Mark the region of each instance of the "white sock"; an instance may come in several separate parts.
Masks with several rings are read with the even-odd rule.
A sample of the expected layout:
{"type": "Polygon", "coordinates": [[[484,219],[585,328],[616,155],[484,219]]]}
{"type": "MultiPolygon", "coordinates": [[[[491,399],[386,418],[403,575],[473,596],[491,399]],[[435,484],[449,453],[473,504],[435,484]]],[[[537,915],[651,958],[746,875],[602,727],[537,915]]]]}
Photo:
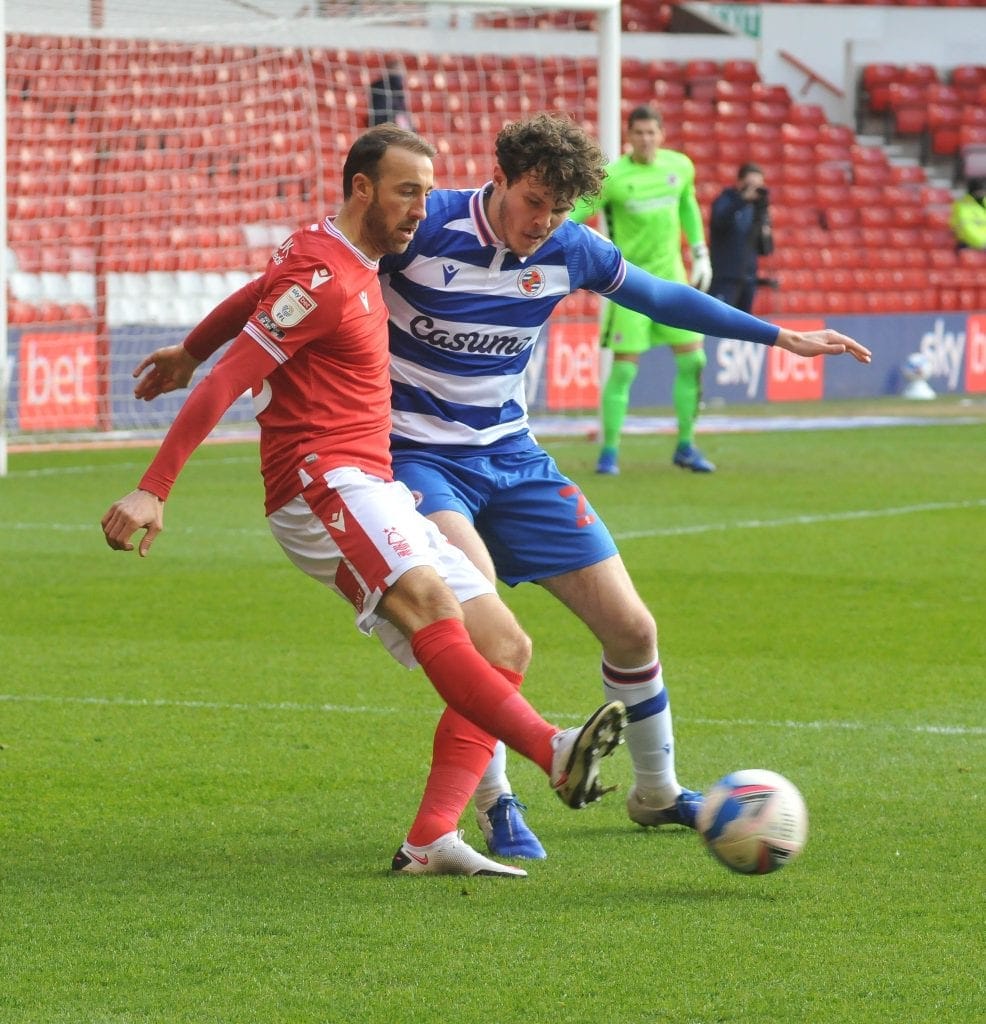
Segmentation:
{"type": "Polygon", "coordinates": [[[620,700],[627,706],[628,722],[624,735],[635,773],[635,787],[639,797],[656,807],[670,806],[681,791],[676,776],[671,710],[659,660],[638,668],[623,669],[612,666],[602,659],[604,691],[607,700],[620,700]]]}
{"type": "Polygon", "coordinates": [[[512,790],[506,774],[506,747],[502,741],[498,741],[495,747],[493,756],[475,791],[473,799],[478,810],[485,812],[495,805],[500,795],[511,794],[512,790]]]}

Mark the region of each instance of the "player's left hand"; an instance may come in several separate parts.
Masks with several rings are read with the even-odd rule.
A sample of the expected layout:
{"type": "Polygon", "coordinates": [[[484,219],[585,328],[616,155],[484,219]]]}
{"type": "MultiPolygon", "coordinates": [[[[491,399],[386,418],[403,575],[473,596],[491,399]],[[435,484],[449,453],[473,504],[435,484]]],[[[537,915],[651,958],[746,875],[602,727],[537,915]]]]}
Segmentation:
{"type": "Polygon", "coordinates": [[[708,292],[711,285],[713,274],[708,248],[705,243],[699,243],[692,246],[691,251],[692,256],[690,282],[693,287],[703,292],[708,292]]]}
{"type": "Polygon", "coordinates": [[[140,378],[135,386],[134,395],[138,400],[150,401],[162,395],[187,386],[199,362],[187,352],[183,345],[179,344],[158,349],[143,359],[133,372],[134,378],[140,378]]]}
{"type": "Polygon", "coordinates": [[[154,540],[163,528],[163,502],[155,495],[147,491],[137,489],[115,502],[102,518],[101,525],[108,545],[115,550],[132,551],[134,546],[131,539],[135,532],[144,528],[145,533],[139,544],[140,557],[146,557],[154,540]]]}
{"type": "Polygon", "coordinates": [[[830,329],[802,332],[781,328],[775,345],[803,357],[810,357],[848,353],[861,363],[871,363],[871,352],[855,340],[834,330],[830,329]]]}

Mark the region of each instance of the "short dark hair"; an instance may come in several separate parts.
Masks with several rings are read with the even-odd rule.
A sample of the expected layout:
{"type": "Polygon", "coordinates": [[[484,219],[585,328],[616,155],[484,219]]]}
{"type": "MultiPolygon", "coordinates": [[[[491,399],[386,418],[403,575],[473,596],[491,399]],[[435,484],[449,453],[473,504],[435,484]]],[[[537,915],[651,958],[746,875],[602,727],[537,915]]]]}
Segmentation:
{"type": "Polygon", "coordinates": [[[764,174],[761,166],[752,162],[748,162],[741,165],[738,170],[737,179],[740,180],[744,178],[747,174],[753,173],[764,174]]]}
{"type": "Polygon", "coordinates": [[[627,127],[631,129],[637,121],[648,120],[655,121],[659,127],[663,127],[663,118],[659,110],[649,105],[641,105],[632,109],[628,116],[627,127]]]}
{"type": "Polygon", "coordinates": [[[967,181],[967,192],[970,194],[986,190],[986,177],[975,176],[977,177],[970,177],[967,181]]]}
{"type": "Polygon", "coordinates": [[[510,186],[526,173],[531,172],[555,197],[573,201],[582,196],[595,196],[600,192],[605,174],[606,159],[598,145],[572,119],[559,115],[544,113],[504,126],[496,136],[495,151],[497,161],[510,186]]]}
{"type": "Polygon", "coordinates": [[[348,200],[352,194],[353,177],[360,172],[375,182],[379,181],[379,164],[388,149],[392,147],[402,148],[414,153],[434,158],[436,151],[434,147],[415,132],[400,127],[390,122],[386,122],[369,129],[359,136],[350,149],[345,161],[342,174],[343,198],[348,200]]]}

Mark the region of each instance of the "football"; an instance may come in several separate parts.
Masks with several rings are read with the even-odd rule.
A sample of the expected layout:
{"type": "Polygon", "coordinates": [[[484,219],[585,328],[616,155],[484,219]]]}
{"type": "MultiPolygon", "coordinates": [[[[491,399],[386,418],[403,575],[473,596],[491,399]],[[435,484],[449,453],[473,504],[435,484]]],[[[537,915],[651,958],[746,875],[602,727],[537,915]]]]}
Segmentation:
{"type": "Polygon", "coordinates": [[[749,769],[734,772],[719,780],[706,794],[696,820],[696,828],[709,851],[730,870],[744,874],[765,874],[778,870],[799,854],[807,838],[808,814],[804,799],[794,784],[780,774],[765,769],[749,769]]]}

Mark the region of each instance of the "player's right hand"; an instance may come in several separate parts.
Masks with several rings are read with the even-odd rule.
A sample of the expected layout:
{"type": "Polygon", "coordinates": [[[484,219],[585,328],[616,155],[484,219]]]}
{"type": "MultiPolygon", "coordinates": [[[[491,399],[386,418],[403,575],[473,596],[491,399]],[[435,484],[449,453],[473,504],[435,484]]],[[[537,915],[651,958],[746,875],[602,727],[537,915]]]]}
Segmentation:
{"type": "Polygon", "coordinates": [[[155,538],[163,530],[163,502],[155,495],[140,489],[136,489],[112,504],[100,521],[107,544],[114,550],[132,551],[134,546],[131,539],[135,532],[144,528],[145,533],[139,544],[140,557],[146,557],[155,538]]]}
{"type": "Polygon", "coordinates": [[[182,344],[159,348],[143,359],[133,372],[135,378],[140,377],[134,389],[134,396],[139,400],[150,401],[159,396],[187,386],[200,362],[187,352],[182,344]]]}

